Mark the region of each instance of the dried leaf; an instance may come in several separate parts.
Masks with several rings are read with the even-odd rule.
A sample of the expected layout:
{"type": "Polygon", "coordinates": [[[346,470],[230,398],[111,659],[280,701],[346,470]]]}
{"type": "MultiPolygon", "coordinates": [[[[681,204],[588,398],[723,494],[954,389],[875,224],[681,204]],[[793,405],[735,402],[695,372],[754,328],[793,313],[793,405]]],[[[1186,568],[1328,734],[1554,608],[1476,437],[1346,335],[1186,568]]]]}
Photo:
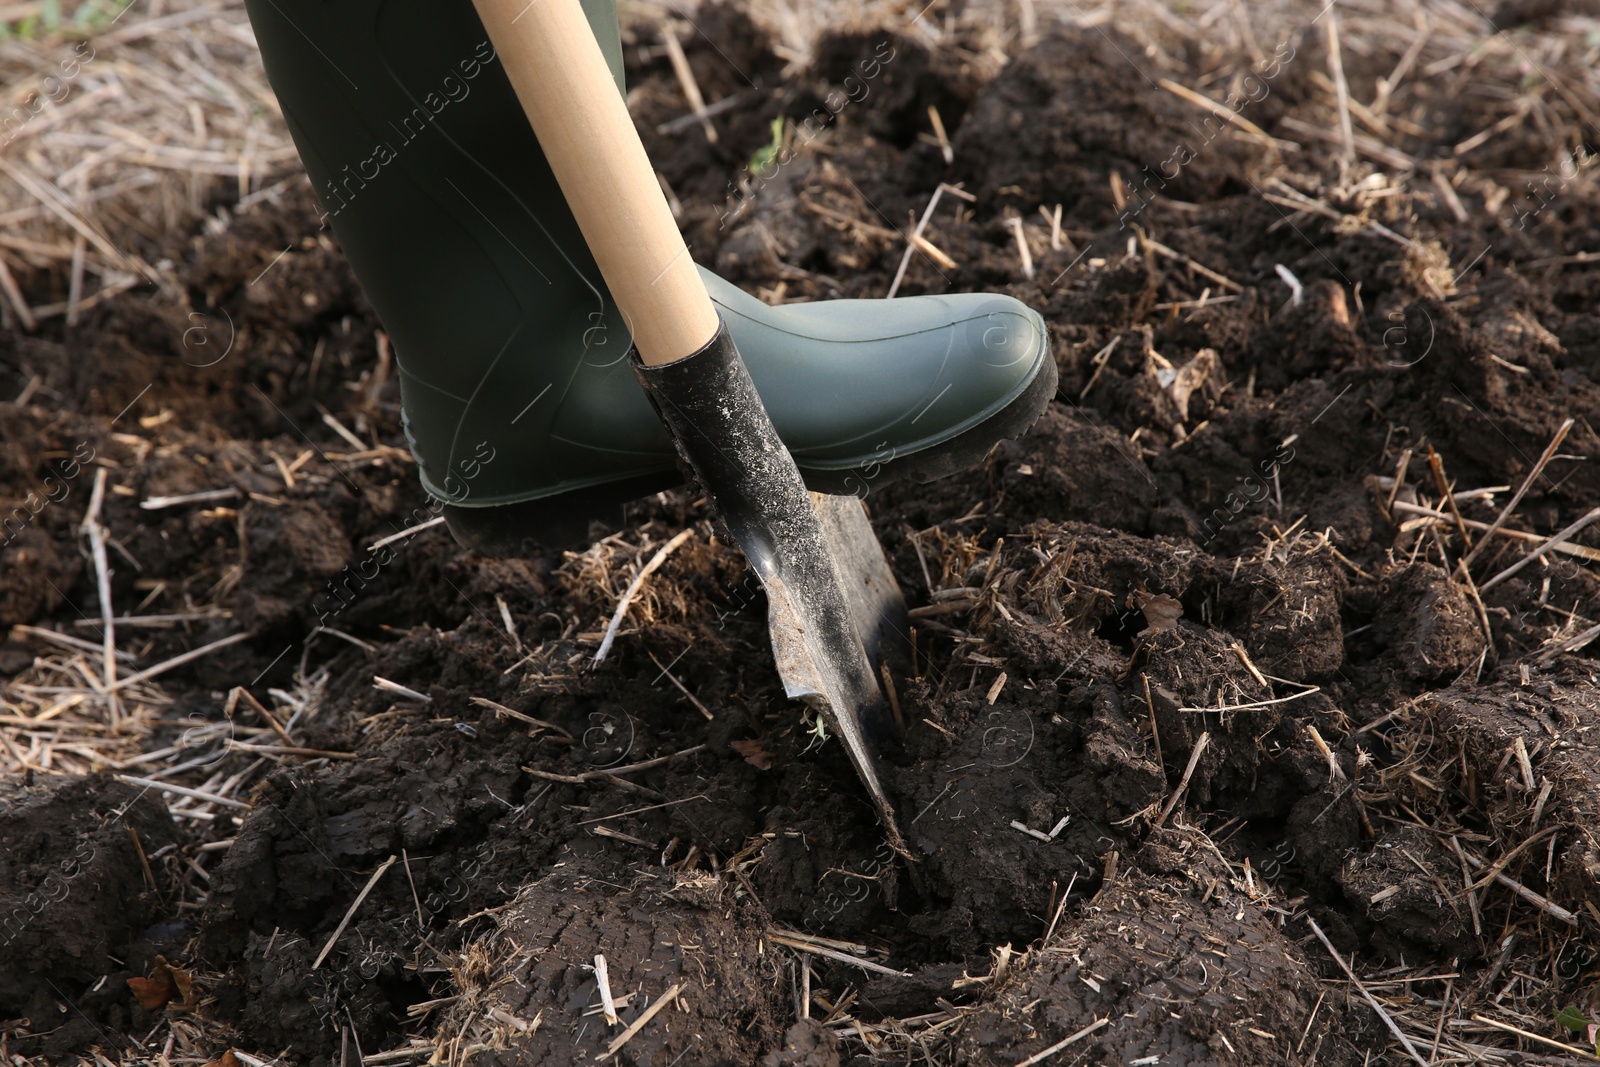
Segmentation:
{"type": "Polygon", "coordinates": [[[169,972],[159,963],[149,978],[132,977],[127,980],[130,988],[140,1005],[150,1012],[157,1012],[163,1009],[175,991],[169,972]]]}
{"type": "Polygon", "coordinates": [[[1220,366],[1219,354],[1213,349],[1207,348],[1200,351],[1190,361],[1177,371],[1168,388],[1171,396],[1182,418],[1187,421],[1189,417],[1188,408],[1190,396],[1205,385],[1216,373],[1220,366]]]}
{"type": "Polygon", "coordinates": [[[730,742],[730,746],[741,755],[746,762],[761,770],[769,770],[773,764],[773,756],[765,748],[763,742],[759,739],[751,740],[734,740],[730,742]]]}
{"type": "Polygon", "coordinates": [[[174,1009],[191,1010],[196,1006],[192,976],[181,968],[171,965],[164,956],[158,954],[149,976],[144,978],[134,977],[128,979],[128,985],[141,1006],[152,1013],[161,1011],[175,1000],[174,1009]]]}
{"type": "Polygon", "coordinates": [[[1175,598],[1165,594],[1150,595],[1141,592],[1136,594],[1139,605],[1147,624],[1147,632],[1158,632],[1175,628],[1183,613],[1181,602],[1175,598]]]}

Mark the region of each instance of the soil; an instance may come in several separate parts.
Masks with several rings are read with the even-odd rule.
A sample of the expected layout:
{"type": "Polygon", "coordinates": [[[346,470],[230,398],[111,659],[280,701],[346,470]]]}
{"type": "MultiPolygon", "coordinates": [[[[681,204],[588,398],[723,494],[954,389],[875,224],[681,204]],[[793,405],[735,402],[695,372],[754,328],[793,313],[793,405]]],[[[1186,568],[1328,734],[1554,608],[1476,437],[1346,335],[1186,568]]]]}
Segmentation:
{"type": "MultiPolygon", "coordinates": [[[[1430,176],[1357,169],[1341,184],[1338,150],[1295,134],[1287,119],[1332,129],[1318,33],[1293,39],[1251,121],[1294,152],[1231,128],[1208,137],[1203,112],[1126,68],[1145,48],[1115,32],[1047,36],[1001,69],[976,47],[931,48],[902,32],[836,34],[796,76],[736,10],[714,8],[689,54],[707,98],[752,94],[719,120],[720,144],[656,129],[684,111],[668,61],[629,48],[635,117],[702,259],[769,300],[884,295],[905,247],[894,231],[945,180],[978,198],[941,211],[927,234],[958,266],[913,257],[901,292],[1004,290],[1041,309],[1050,324],[1062,389],[1037,427],[972,470],[929,485],[874,485],[865,502],[916,616],[915,658],[895,679],[907,751],[885,770],[912,860],[889,851],[838,742],[819,742],[777,684],[758,587],[693,492],[652,497],[594,546],[496,560],[459,550],[441,528],[416,533],[349,599],[329,597],[374,541],[432,518],[407,454],[380,328],[300,181],[144,255],[177,262],[183,291],[135,290],[94,308],[71,334],[56,324],[0,341],[1,422],[0,503],[29,512],[0,573],[0,621],[94,638],[99,595],[76,535],[99,466],[117,610],[190,615],[179,626],[120,631],[142,668],[240,631],[252,636],[166,673],[141,746],[152,753],[209,726],[189,788],[245,773],[239,807],[173,820],[158,791],[39,767],[0,786],[0,1048],[58,1063],[95,1045],[133,1055],[164,1016],[281,1063],[328,1064],[421,1040],[451,1062],[588,1063],[674,987],[617,1062],[839,1066],[923,1053],[930,1063],[1013,1064],[1100,1023],[1051,1062],[1354,1065],[1407,1059],[1310,930],[1313,921],[1360,974],[1407,973],[1381,991],[1392,1013],[1517,1003],[1522,1026],[1563,1041],[1551,1005],[1586,1002],[1600,958],[1600,705],[1595,648],[1560,646],[1593,623],[1600,585],[1585,558],[1556,553],[1483,590],[1526,549],[1510,539],[1486,547],[1463,582],[1458,527],[1414,521],[1441,499],[1430,457],[1457,491],[1521,484],[1566,418],[1576,422],[1509,525],[1545,537],[1600,505],[1600,361],[1600,266],[1564,258],[1600,242],[1600,193],[1582,176],[1524,227],[1495,191],[1569,147],[1521,128],[1460,160],[1450,148],[1495,120],[1483,100],[1412,82],[1402,148],[1450,185],[1461,219],[1430,176]],[[885,41],[895,50],[871,96],[740,202],[726,198],[780,115],[804,115],[885,41]],[[214,746],[261,720],[229,694],[238,685],[292,726],[294,745],[333,754],[252,756],[214,746]],[[588,664],[629,577],[684,525],[696,531],[647,581],[604,665],[588,664]],[[157,951],[195,976],[199,1005],[146,1010],[126,979],[151,973],[157,951]],[[1007,213],[1025,218],[1037,274],[1024,280],[1007,213]],[[955,162],[924,137],[927,103],[940,107],[955,162]],[[1461,890],[1469,855],[1514,881],[1461,890]],[[152,510],[140,502],[212,489],[231,496],[152,510]],[[1151,171],[1189,141],[1194,159],[1167,183],[1151,171]],[[620,1023],[600,1011],[600,954],[620,1023]],[[1036,209],[1062,204],[1060,248],[1036,209]],[[68,495],[42,506],[48,477],[65,478],[68,495]],[[371,445],[355,450],[323,415],[371,445]]],[[[42,685],[53,646],[13,629],[0,657],[15,686],[42,685]]],[[[1347,58],[1352,96],[1368,101],[1404,46],[1347,58]]],[[[1492,523],[1509,497],[1460,499],[1465,519],[1492,523]]],[[[41,271],[18,281],[41,300],[63,281],[41,271]]],[[[1179,65],[1215,60],[1174,44],[1179,65]]]]}

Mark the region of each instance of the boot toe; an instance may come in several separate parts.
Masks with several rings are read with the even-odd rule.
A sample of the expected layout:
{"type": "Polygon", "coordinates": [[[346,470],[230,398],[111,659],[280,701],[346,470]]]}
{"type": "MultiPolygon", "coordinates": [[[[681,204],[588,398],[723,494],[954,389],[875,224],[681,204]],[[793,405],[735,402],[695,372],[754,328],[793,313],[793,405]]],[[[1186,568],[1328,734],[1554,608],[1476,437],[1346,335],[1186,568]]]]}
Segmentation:
{"type": "MultiPolygon", "coordinates": [[[[1040,376],[1055,377],[1043,318],[1015,298],[994,294],[929,295],[889,300],[839,300],[769,307],[707,272],[706,280],[779,432],[803,471],[845,471],[946,447],[1021,403],[1032,411],[1018,414],[1030,425],[1048,398],[1038,401],[1040,376]]],[[[1003,420],[1001,436],[1009,436],[1010,420],[1003,420]]],[[[978,458],[994,441],[982,443],[978,458]]],[[[967,440],[966,451],[979,446],[967,440]]]]}

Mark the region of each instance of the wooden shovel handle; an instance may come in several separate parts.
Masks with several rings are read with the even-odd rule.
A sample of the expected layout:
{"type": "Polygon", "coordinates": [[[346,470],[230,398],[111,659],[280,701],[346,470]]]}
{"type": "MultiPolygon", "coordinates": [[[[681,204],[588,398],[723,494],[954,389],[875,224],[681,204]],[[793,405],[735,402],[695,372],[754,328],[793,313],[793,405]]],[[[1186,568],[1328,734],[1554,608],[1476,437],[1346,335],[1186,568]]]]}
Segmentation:
{"type": "Polygon", "coordinates": [[[661,365],[692,355],[710,342],[718,328],[718,316],[686,247],[621,95],[578,0],[473,0],[477,10],[608,287],[621,312],[644,364],[661,365]]]}

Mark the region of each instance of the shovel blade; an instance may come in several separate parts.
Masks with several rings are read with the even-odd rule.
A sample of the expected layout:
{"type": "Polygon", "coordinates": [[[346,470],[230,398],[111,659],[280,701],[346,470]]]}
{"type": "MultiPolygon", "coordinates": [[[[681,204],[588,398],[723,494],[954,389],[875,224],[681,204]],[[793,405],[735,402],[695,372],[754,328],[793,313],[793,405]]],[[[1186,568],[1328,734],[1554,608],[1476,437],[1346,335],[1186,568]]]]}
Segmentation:
{"type": "Polygon", "coordinates": [[[904,851],[893,809],[878,776],[878,757],[899,747],[901,729],[878,681],[882,655],[903,640],[905,611],[903,598],[860,502],[853,497],[811,496],[842,606],[805,591],[816,583],[786,580],[782,564],[761,576],[769,607],[769,628],[776,665],[788,696],[806,702],[839,737],[879,813],[893,848],[904,851]],[[849,625],[840,628],[828,617],[842,607],[849,625]]]}
{"type": "Polygon", "coordinates": [[[879,753],[898,743],[898,732],[877,676],[875,658],[889,650],[904,628],[900,593],[859,500],[851,497],[813,497],[805,487],[795,463],[778,436],[724,325],[705,349],[674,363],[647,367],[635,359],[634,369],[684,458],[711,497],[719,516],[762,582],[769,601],[769,625],[776,662],[788,695],[811,704],[838,736],[876,808],[891,847],[909,857],[878,771],[879,753]]]}
{"type": "Polygon", "coordinates": [[[868,660],[877,667],[900,658],[909,652],[909,626],[904,598],[881,546],[869,522],[864,505],[857,497],[812,494],[811,498],[837,570],[847,607],[868,660]]]}

